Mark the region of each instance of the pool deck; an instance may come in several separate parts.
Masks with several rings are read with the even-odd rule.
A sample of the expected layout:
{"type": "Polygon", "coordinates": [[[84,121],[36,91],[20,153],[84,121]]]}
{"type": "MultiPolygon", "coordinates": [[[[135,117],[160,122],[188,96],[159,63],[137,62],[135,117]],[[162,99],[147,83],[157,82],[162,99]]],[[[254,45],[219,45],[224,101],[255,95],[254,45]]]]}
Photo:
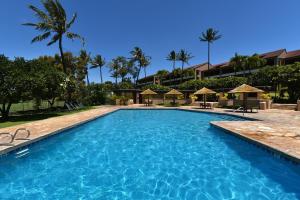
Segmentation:
{"type": "MultiPolygon", "coordinates": [[[[261,110],[257,113],[246,113],[245,117],[255,119],[258,121],[225,121],[211,122],[212,126],[225,130],[249,141],[263,146],[270,150],[277,152],[289,158],[298,163],[300,163],[300,112],[288,110],[282,110],[272,109],[270,110],[261,110]]],[[[144,108],[151,109],[155,108],[166,109],[171,109],[159,106],[151,107],[145,107],[141,105],[132,105],[130,106],[101,106],[94,109],[73,114],[41,120],[24,124],[0,129],[0,132],[13,132],[19,128],[26,128],[31,131],[30,140],[26,141],[15,140],[12,146],[0,146],[0,155],[4,154],[29,144],[47,137],[51,135],[59,133],[67,129],[97,118],[120,109],[137,109],[144,108]]],[[[189,106],[183,106],[177,109],[204,112],[227,114],[238,116],[244,116],[240,113],[234,113],[227,109],[217,109],[209,110],[197,109],[197,107],[189,106]]],[[[6,141],[9,138],[1,137],[0,142],[6,141]]]]}

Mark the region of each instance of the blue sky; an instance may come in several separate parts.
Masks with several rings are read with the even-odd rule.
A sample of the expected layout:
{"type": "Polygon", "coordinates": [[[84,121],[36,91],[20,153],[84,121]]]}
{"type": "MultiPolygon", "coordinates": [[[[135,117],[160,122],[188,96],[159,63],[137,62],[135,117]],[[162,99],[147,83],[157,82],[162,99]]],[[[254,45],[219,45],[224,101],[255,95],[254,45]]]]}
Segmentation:
{"type": "MultiPolygon", "coordinates": [[[[190,65],[206,62],[207,56],[207,48],[205,43],[199,41],[198,36],[209,27],[219,30],[223,37],[212,46],[212,56],[211,60],[214,64],[226,61],[236,52],[243,54],[261,53],[282,48],[289,50],[300,49],[300,0],[184,0],[75,0],[62,0],[62,3],[71,17],[74,12],[78,12],[78,19],[72,30],[84,36],[87,42],[85,49],[93,54],[102,54],[108,61],[115,57],[121,55],[128,57],[131,49],[136,46],[140,47],[153,59],[148,69],[148,74],[153,74],[159,69],[171,69],[171,63],[165,60],[166,55],[173,49],[177,51],[182,48],[192,53],[195,57],[190,61],[190,65]]],[[[27,7],[28,3],[41,7],[40,0],[1,0],[0,15],[0,52],[10,57],[21,56],[29,59],[43,55],[53,55],[59,51],[56,44],[49,48],[45,42],[30,44],[31,39],[39,33],[29,27],[21,26],[22,23],[35,21],[33,14],[27,7]]],[[[63,50],[78,53],[81,47],[79,42],[65,41],[63,50]]],[[[90,70],[91,81],[99,82],[99,73],[95,70],[90,70]]],[[[104,80],[111,80],[107,68],[104,74],[104,80]]]]}

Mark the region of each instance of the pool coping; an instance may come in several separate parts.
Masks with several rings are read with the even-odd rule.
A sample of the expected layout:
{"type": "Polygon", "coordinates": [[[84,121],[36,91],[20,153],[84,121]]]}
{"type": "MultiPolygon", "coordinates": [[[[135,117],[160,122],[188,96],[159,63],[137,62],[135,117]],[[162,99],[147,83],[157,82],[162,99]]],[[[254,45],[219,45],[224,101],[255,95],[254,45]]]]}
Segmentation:
{"type": "MultiPolygon", "coordinates": [[[[178,110],[192,112],[212,114],[221,115],[225,115],[232,116],[251,121],[263,121],[252,117],[247,117],[234,114],[230,113],[225,113],[218,111],[212,111],[186,108],[182,107],[112,107],[114,108],[106,112],[81,121],[64,127],[37,137],[27,141],[22,142],[13,146],[10,146],[0,151],[0,157],[12,152],[17,151],[29,145],[45,139],[49,137],[63,132],[95,120],[118,111],[121,110],[178,110]]],[[[276,147],[273,147],[272,145],[248,136],[226,128],[219,125],[212,121],[210,123],[211,126],[222,130],[226,133],[228,133],[238,137],[238,138],[243,139],[249,142],[265,149],[296,163],[300,164],[300,157],[298,157],[282,150],[276,147]]]]}

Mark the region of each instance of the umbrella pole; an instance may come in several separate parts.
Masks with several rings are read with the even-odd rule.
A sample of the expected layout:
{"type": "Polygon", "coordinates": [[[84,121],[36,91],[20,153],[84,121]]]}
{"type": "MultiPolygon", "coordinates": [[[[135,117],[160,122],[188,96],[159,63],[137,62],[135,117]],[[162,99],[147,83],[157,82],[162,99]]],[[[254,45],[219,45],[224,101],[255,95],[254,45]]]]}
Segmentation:
{"type": "Polygon", "coordinates": [[[150,101],[149,103],[150,99],[150,95],[148,95],[148,106],[150,106],[150,101]]]}
{"type": "Polygon", "coordinates": [[[244,97],[243,95],[244,99],[243,97],[243,117],[246,111],[247,97],[246,93],[243,93],[244,97]]]}
{"type": "Polygon", "coordinates": [[[206,94],[204,94],[204,109],[206,109],[206,94]]]}

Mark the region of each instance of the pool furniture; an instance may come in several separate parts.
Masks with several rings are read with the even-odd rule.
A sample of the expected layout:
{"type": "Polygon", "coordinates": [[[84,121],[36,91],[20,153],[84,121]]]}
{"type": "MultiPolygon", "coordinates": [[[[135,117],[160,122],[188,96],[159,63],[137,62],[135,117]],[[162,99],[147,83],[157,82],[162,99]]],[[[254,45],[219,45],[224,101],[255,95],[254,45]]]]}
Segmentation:
{"type": "Polygon", "coordinates": [[[264,91],[259,89],[246,84],[244,84],[228,92],[229,93],[239,93],[243,95],[242,106],[239,106],[243,108],[243,114],[249,110],[250,108],[251,112],[252,112],[255,107],[259,108],[259,105],[257,106],[253,104],[247,104],[251,101],[247,101],[248,94],[251,93],[263,93],[264,91]]]}
{"type": "Polygon", "coordinates": [[[202,108],[206,109],[207,105],[210,109],[212,108],[211,104],[207,103],[209,104],[206,103],[207,94],[216,94],[216,92],[205,87],[203,87],[203,88],[195,92],[194,95],[203,95],[204,101],[205,102],[201,105],[200,103],[200,108],[202,108]]]}
{"type": "Polygon", "coordinates": [[[29,139],[30,135],[30,131],[28,129],[24,128],[20,128],[16,130],[14,134],[12,134],[8,132],[6,132],[0,133],[0,136],[3,135],[8,137],[9,139],[9,141],[7,142],[0,143],[0,146],[13,146],[13,141],[16,140],[31,140],[29,139]],[[25,136],[20,136],[20,133],[25,133],[25,136]]]}
{"type": "Polygon", "coordinates": [[[152,95],[156,95],[157,93],[149,89],[146,90],[140,93],[141,95],[146,96],[147,96],[148,99],[144,99],[146,100],[144,101],[146,106],[150,106],[150,102],[151,104],[153,103],[152,100],[150,101],[150,96],[152,95]]]}
{"type": "Polygon", "coordinates": [[[175,105],[176,101],[176,97],[183,95],[184,94],[174,89],[173,89],[168,92],[164,94],[167,95],[172,96],[173,101],[173,105],[175,105]]]}

